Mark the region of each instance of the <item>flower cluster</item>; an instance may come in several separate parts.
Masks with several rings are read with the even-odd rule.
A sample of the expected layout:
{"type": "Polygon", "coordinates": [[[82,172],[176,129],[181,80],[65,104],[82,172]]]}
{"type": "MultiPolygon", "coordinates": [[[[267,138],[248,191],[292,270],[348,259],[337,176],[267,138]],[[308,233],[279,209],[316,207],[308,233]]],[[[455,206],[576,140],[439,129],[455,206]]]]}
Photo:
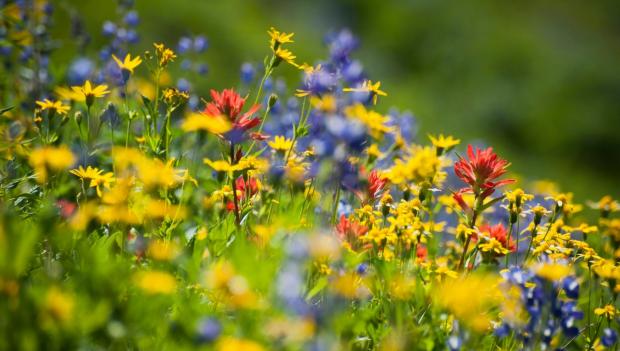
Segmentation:
{"type": "Polygon", "coordinates": [[[118,4],[122,20],[103,23],[104,46],[94,55],[85,48],[57,77],[46,76],[47,39],[52,6],[43,1],[2,3],[0,53],[11,69],[0,72],[13,82],[0,108],[0,281],[0,349],[115,349],[300,350],[561,349],[612,350],[618,347],[620,275],[620,204],[608,195],[584,208],[577,194],[563,193],[547,182],[520,182],[518,189],[506,161],[490,147],[478,147],[449,135],[435,134],[419,139],[413,114],[383,107],[391,85],[377,82],[354,56],[359,41],[348,29],[327,34],[325,58],[307,65],[294,52],[300,38],[272,27],[264,37],[264,64],[243,64],[240,83],[187,82],[188,71],[207,74],[202,57],[209,44],[203,35],[179,38],[175,46],[155,42],[145,53],[131,46],[138,41],[139,17],[130,0],[118,4]],[[298,73],[299,82],[289,90],[281,76],[298,73]]]}

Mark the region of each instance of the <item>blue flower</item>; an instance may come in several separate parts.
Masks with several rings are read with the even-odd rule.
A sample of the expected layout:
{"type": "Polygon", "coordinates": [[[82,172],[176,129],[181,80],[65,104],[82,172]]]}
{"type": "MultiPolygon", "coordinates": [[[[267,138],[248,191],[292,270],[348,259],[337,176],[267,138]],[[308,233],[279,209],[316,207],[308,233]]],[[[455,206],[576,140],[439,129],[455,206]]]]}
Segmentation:
{"type": "Polygon", "coordinates": [[[183,54],[191,50],[193,43],[190,37],[181,37],[179,40],[177,47],[177,51],[179,54],[183,54]]]}
{"type": "Polygon", "coordinates": [[[220,324],[216,319],[208,317],[201,320],[199,322],[196,329],[197,341],[201,343],[206,343],[211,342],[217,339],[220,334],[221,334],[222,328],[220,324]]]}
{"type": "Polygon", "coordinates": [[[254,78],[256,71],[254,67],[251,63],[247,62],[246,62],[242,64],[240,72],[241,74],[241,81],[245,84],[250,84],[254,79],[254,78]]]}
{"type": "Polygon", "coordinates": [[[111,37],[115,35],[117,28],[116,24],[110,21],[105,21],[102,27],[102,34],[107,37],[111,37]]]}
{"type": "Polygon", "coordinates": [[[563,281],[562,286],[566,294],[566,296],[572,299],[577,299],[579,296],[579,283],[576,277],[574,276],[567,276],[563,281]]]}
{"type": "Polygon", "coordinates": [[[606,347],[610,347],[611,346],[617,342],[618,336],[617,332],[613,329],[609,328],[605,328],[602,333],[601,338],[601,344],[606,347]]]}
{"type": "Polygon", "coordinates": [[[140,21],[138,13],[135,11],[130,11],[125,15],[124,20],[124,22],[129,26],[136,26],[138,25],[140,21]]]}
{"type": "Polygon", "coordinates": [[[177,82],[177,87],[180,91],[184,91],[186,92],[190,90],[191,88],[191,86],[188,80],[183,78],[180,78],[177,82]]]}
{"type": "Polygon", "coordinates": [[[193,45],[194,49],[197,53],[201,53],[207,50],[208,46],[208,41],[206,37],[202,36],[196,36],[194,39],[193,45]]]}
{"type": "Polygon", "coordinates": [[[134,44],[138,43],[140,38],[138,33],[135,30],[131,29],[127,31],[126,41],[130,44],[134,44]]]}
{"type": "Polygon", "coordinates": [[[507,336],[510,332],[510,327],[508,324],[504,323],[503,323],[494,329],[494,334],[498,337],[503,338],[507,336]]]}
{"type": "Polygon", "coordinates": [[[366,263],[362,263],[358,265],[356,269],[356,273],[361,276],[367,275],[366,274],[368,270],[368,264],[366,263]]]}
{"type": "Polygon", "coordinates": [[[67,80],[70,85],[82,85],[85,80],[89,79],[92,75],[94,71],[95,67],[94,63],[90,60],[86,58],[78,58],[72,62],[69,66],[67,73],[67,80]]]}
{"type": "Polygon", "coordinates": [[[350,53],[358,47],[359,43],[358,39],[354,36],[350,30],[345,29],[336,33],[332,33],[328,34],[326,40],[329,49],[330,57],[334,62],[339,63],[344,63],[348,61],[350,53]]]}
{"type": "Polygon", "coordinates": [[[462,341],[458,336],[454,335],[453,335],[448,338],[447,345],[450,351],[457,351],[461,349],[462,345],[462,341]]]}
{"type": "Polygon", "coordinates": [[[198,64],[196,71],[198,74],[202,75],[206,75],[208,72],[208,65],[205,63],[200,63],[202,64],[198,64]]]}
{"type": "Polygon", "coordinates": [[[319,69],[311,72],[305,72],[304,77],[303,84],[301,90],[312,95],[320,95],[328,92],[333,90],[337,84],[337,80],[334,74],[327,72],[323,69],[319,69]]]}

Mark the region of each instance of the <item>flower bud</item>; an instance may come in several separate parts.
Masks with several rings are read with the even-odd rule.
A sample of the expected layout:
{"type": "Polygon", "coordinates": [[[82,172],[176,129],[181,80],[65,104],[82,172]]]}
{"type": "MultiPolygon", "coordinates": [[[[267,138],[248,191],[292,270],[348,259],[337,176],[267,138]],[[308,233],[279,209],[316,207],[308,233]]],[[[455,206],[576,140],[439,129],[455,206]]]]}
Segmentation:
{"type": "Polygon", "coordinates": [[[270,109],[274,106],[278,99],[278,96],[275,94],[271,94],[269,97],[268,104],[268,108],[270,109]]]}
{"type": "Polygon", "coordinates": [[[74,115],[74,118],[78,126],[80,126],[83,118],[83,113],[81,111],[77,111],[74,115]]]}

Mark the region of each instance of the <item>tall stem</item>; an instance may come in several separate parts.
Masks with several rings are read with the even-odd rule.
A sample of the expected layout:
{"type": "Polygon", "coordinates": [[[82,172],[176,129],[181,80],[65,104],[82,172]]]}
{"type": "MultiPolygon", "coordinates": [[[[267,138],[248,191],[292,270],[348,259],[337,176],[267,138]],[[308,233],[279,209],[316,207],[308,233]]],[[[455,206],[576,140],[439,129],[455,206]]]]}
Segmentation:
{"type": "MultiPolygon", "coordinates": [[[[471,239],[471,235],[467,237],[459,263],[456,270],[460,271],[463,269],[465,261],[466,256],[471,239]]],[[[477,197],[473,211],[472,217],[470,223],[470,228],[474,228],[477,219],[478,213],[478,209],[480,206],[479,202],[481,201],[477,197]]]]}
{"type": "Polygon", "coordinates": [[[171,139],[171,112],[172,111],[168,110],[165,117],[165,125],[163,133],[164,137],[165,159],[169,159],[169,151],[171,139]]]}
{"type": "Polygon", "coordinates": [[[272,55],[269,64],[265,69],[265,72],[262,78],[258,88],[256,97],[255,98],[254,104],[257,104],[260,99],[262,92],[262,90],[267,78],[271,75],[272,72],[274,67],[273,67],[275,60],[275,55],[272,55]]]}
{"type": "MultiPolygon", "coordinates": [[[[240,218],[238,202],[234,173],[233,174],[230,178],[231,180],[231,186],[233,193],[233,198],[235,217],[235,222],[237,227],[241,226],[240,225],[240,218]]],[[[235,152],[235,146],[233,142],[231,142],[230,151],[231,165],[235,165],[236,163],[235,152]]]]}

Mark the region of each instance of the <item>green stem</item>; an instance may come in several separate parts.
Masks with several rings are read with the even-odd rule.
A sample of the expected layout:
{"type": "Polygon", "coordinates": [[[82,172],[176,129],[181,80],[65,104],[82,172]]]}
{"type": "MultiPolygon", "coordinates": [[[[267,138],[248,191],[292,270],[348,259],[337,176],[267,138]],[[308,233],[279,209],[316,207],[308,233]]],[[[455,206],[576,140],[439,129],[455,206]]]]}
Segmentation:
{"type": "Polygon", "coordinates": [[[127,124],[126,135],[125,144],[125,148],[127,148],[128,147],[130,131],[132,121],[133,120],[129,119],[127,124]]]}
{"type": "Polygon", "coordinates": [[[164,142],[164,153],[165,159],[168,159],[171,139],[171,112],[168,108],[168,110],[165,117],[165,125],[163,133],[162,131],[164,142]]]}
{"type": "Polygon", "coordinates": [[[270,76],[273,71],[273,65],[275,61],[275,55],[272,55],[269,65],[266,67],[265,72],[262,78],[258,88],[256,97],[255,98],[254,105],[255,105],[260,101],[261,93],[262,95],[262,90],[267,78],[270,76]]]}
{"type": "MultiPolygon", "coordinates": [[[[509,246],[509,242],[512,235],[514,223],[511,221],[509,228],[508,238],[507,241],[507,245],[505,246],[509,246]]],[[[505,268],[508,268],[509,262],[509,254],[506,254],[505,257],[505,268]]],[[[517,249],[518,251],[518,247],[517,245],[517,249]]],[[[518,246],[518,241],[517,244],[518,246]]]]}
{"type": "Polygon", "coordinates": [[[538,226],[536,225],[535,225],[532,230],[531,238],[526,253],[524,260],[524,264],[526,263],[530,253],[536,234],[538,226]]]}
{"type": "MultiPolygon", "coordinates": [[[[233,193],[233,198],[235,217],[235,222],[237,227],[239,228],[240,226],[240,218],[238,200],[236,191],[236,187],[234,175],[234,171],[233,173],[230,177],[231,182],[231,186],[233,193]]],[[[230,149],[230,151],[231,165],[235,166],[236,162],[235,151],[235,147],[234,143],[231,142],[230,149]]]]}
{"type": "Polygon", "coordinates": [[[334,197],[334,201],[332,205],[332,209],[331,220],[332,225],[335,225],[336,221],[338,204],[340,199],[341,193],[341,186],[340,181],[338,181],[336,193],[334,197]]]}
{"type": "MultiPolygon", "coordinates": [[[[483,205],[479,202],[481,202],[480,197],[476,196],[476,199],[470,223],[470,228],[474,229],[479,212],[479,208],[483,205]]],[[[457,271],[459,271],[463,270],[464,265],[467,252],[471,239],[471,235],[467,237],[459,263],[457,267],[457,271]]]]}

